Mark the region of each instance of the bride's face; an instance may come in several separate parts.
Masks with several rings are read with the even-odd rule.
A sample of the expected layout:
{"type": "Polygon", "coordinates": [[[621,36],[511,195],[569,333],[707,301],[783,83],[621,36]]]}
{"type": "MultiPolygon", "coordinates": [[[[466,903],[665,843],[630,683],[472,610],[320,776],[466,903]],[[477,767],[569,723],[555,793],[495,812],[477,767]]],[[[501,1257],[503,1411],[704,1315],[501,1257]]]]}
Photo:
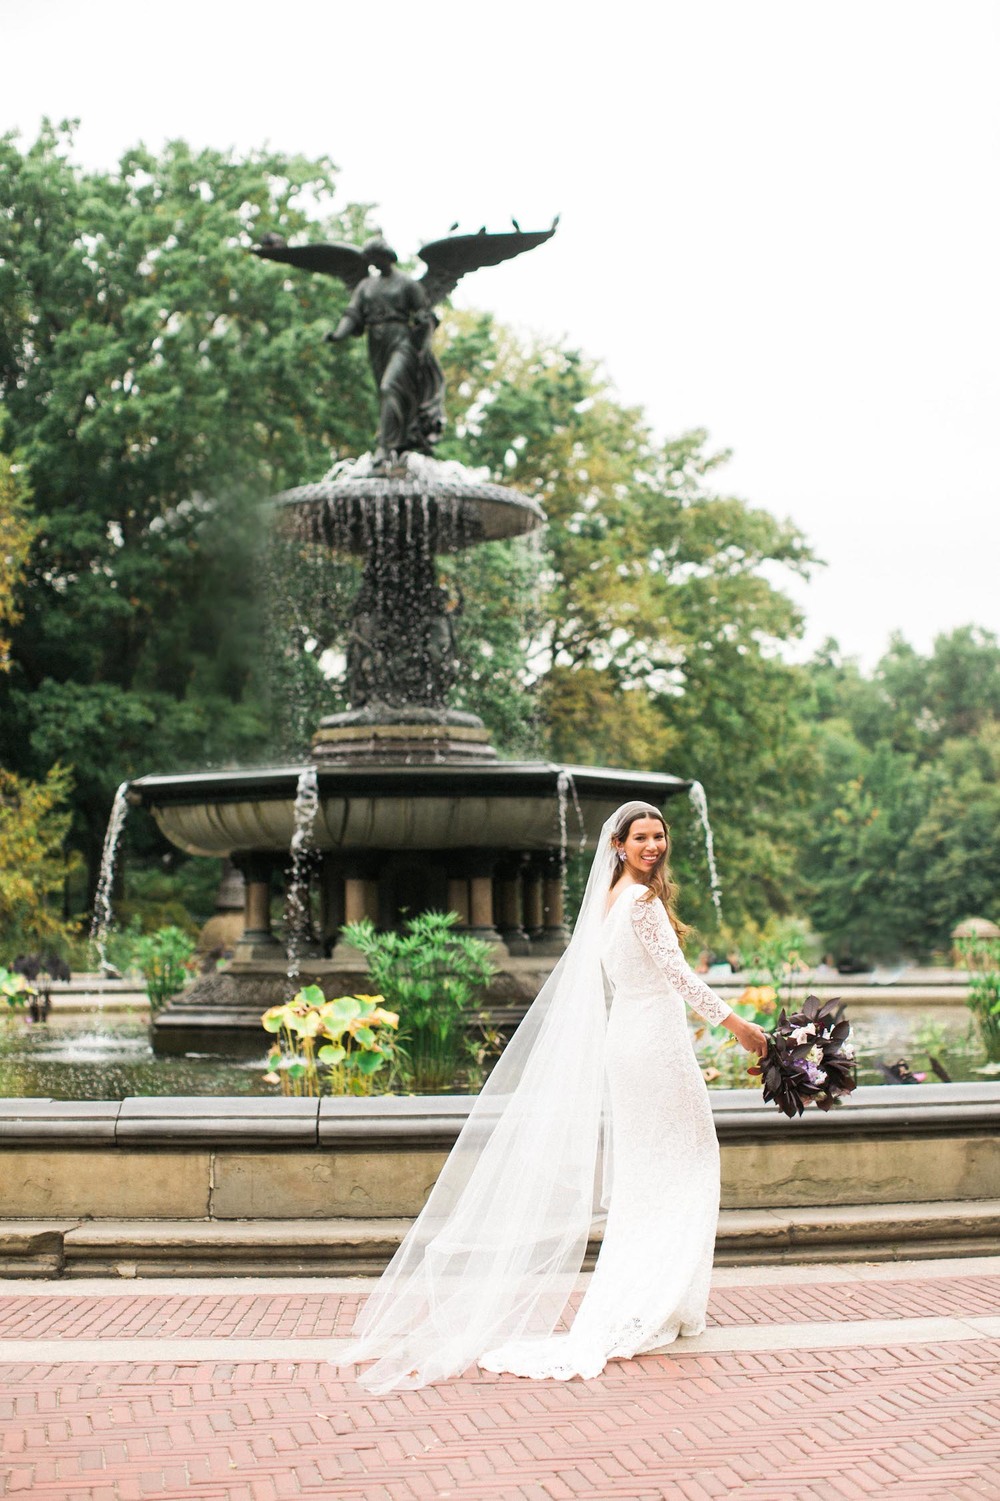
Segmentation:
{"type": "Polygon", "coordinates": [[[630,827],[623,843],[618,847],[624,851],[626,869],[637,880],[647,880],[655,867],[666,853],[667,837],[665,828],[657,818],[641,818],[634,821],[630,827]]]}

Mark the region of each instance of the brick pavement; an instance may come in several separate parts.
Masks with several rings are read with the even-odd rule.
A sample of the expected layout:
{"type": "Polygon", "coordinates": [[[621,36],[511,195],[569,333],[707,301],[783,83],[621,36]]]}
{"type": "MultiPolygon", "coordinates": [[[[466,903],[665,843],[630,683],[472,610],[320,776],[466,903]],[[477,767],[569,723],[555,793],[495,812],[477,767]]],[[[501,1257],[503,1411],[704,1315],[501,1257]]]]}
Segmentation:
{"type": "Polygon", "coordinates": [[[378,1501],[557,1501],[575,1497],[696,1500],[733,1496],[743,1501],[840,1501],[878,1495],[888,1501],[996,1501],[1000,1494],[1000,1340],[985,1338],[826,1348],[823,1321],[990,1315],[1000,1308],[1000,1258],[973,1274],[933,1275],[933,1266],[885,1269],[879,1280],[785,1278],[778,1267],[750,1286],[732,1276],[712,1291],[710,1322],[750,1341],[769,1320],[804,1324],[800,1348],[699,1353],[678,1344],[662,1355],[611,1364],[597,1382],[532,1382],[478,1373],[422,1391],[373,1397],[321,1359],[190,1360],[142,1358],[142,1338],[255,1338],[327,1341],[348,1329],[360,1291],[316,1282],[299,1291],[242,1290],[231,1280],[189,1296],[148,1281],[105,1296],[88,1296],[85,1284],[57,1284],[0,1297],[0,1363],[4,1340],[64,1339],[66,1360],[0,1364],[1,1494],[50,1501],[182,1501],[273,1501],[302,1496],[378,1501]],[[92,1363],[73,1359],[73,1340],[134,1339],[137,1359],[92,1363]]]}
{"type": "MultiPolygon", "coordinates": [[[[137,1337],[343,1338],[349,1335],[364,1292],[339,1290],[335,1298],[325,1294],[229,1292],[232,1282],[220,1284],[228,1290],[195,1295],[159,1294],[156,1281],[131,1285],[137,1290],[116,1298],[96,1299],[75,1291],[73,1284],[54,1284],[50,1295],[0,1297],[0,1339],[40,1338],[137,1337]]],[[[904,1318],[931,1314],[965,1316],[1000,1315],[1000,1273],[919,1279],[919,1287],[912,1277],[873,1282],[824,1282],[821,1272],[805,1286],[783,1286],[777,1268],[773,1287],[713,1287],[708,1308],[709,1327],[730,1327],[772,1323],[904,1318]]]]}

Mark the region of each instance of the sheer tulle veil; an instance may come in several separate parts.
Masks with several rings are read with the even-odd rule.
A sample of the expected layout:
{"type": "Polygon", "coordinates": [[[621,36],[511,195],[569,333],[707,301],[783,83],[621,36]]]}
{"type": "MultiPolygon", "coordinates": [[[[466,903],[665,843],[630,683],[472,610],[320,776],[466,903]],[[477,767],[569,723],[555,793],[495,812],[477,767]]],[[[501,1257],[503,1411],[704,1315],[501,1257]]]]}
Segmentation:
{"type": "Polygon", "coordinates": [[[602,926],[615,857],[610,835],[630,810],[643,811],[648,803],[624,804],[603,826],[571,942],[522,1020],[478,1096],[426,1203],[363,1307],[348,1348],[336,1359],[338,1367],[374,1360],[358,1379],[371,1392],[418,1387],[461,1373],[481,1355],[509,1340],[552,1335],[581,1268],[593,1219],[610,1202],[611,1136],[605,1081],[606,996],[600,956],[602,926]]]}

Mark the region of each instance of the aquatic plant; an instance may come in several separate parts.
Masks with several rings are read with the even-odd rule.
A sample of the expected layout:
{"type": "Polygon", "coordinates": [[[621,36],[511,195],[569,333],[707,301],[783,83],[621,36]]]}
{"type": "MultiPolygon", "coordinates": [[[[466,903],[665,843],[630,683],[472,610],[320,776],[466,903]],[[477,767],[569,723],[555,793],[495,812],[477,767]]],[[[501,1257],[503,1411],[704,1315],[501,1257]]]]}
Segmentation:
{"type": "Polygon", "coordinates": [[[267,1083],[280,1084],[283,1095],[315,1097],[325,1092],[334,1095],[370,1095],[375,1092],[375,1075],[397,1060],[393,1033],[398,1026],[398,1015],[382,1007],[382,995],[346,995],[327,1000],[320,985],[310,985],[299,990],[289,1002],[269,1008],[262,1017],[263,1028],[276,1037],[268,1055],[267,1083]]]}
{"type": "Polygon", "coordinates": [[[26,1009],[30,1000],[35,994],[35,988],[24,975],[0,966],[0,997],[5,1003],[9,1012],[26,1009]]]}
{"type": "Polygon", "coordinates": [[[1000,939],[976,936],[956,938],[956,946],[968,970],[967,1004],[976,1019],[989,1060],[1000,1061],[1000,939]]]}
{"type": "Polygon", "coordinates": [[[156,1012],[172,997],[182,990],[189,977],[189,966],[195,947],[193,940],[177,926],[168,926],[135,940],[132,959],[144,979],[151,1009],[156,1012]]]}
{"type": "Polygon", "coordinates": [[[401,1018],[400,1051],[410,1087],[419,1092],[453,1088],[464,1065],[481,1065],[482,1040],[469,1037],[469,1022],[475,1019],[474,1005],[496,971],[489,944],[454,930],[457,914],[429,911],[407,920],[404,932],[377,932],[369,919],[346,925],[342,932],[343,940],[360,950],[366,960],[370,983],[385,996],[401,1018]]]}

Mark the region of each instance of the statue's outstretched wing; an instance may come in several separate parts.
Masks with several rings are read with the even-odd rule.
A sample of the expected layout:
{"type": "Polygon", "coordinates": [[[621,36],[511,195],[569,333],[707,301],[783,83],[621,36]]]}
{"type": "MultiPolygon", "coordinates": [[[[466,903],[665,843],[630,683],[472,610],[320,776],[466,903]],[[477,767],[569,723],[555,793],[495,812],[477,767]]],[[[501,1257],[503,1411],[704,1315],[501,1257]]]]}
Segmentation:
{"type": "Polygon", "coordinates": [[[471,271],[501,263],[545,242],[555,233],[557,219],[549,230],[538,232],[519,231],[493,234],[483,230],[476,234],[449,236],[426,245],[418,252],[428,269],[420,281],[431,305],[435,305],[451,294],[461,277],[471,271]]]}
{"type": "Polygon", "coordinates": [[[309,244],[289,247],[276,235],[268,235],[252,250],[255,255],[308,270],[339,277],[351,291],[367,275],[368,269],[366,258],[357,246],[339,242],[309,244]]]}

